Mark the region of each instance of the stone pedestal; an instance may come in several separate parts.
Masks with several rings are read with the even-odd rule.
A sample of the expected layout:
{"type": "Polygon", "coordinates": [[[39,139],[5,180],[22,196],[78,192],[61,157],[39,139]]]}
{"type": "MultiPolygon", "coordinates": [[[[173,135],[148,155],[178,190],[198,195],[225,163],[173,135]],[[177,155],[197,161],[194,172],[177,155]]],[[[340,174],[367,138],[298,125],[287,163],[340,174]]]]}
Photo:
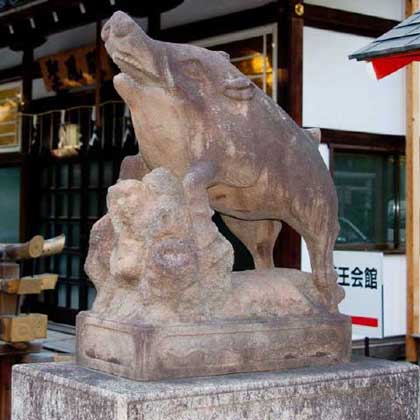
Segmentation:
{"type": "Polygon", "coordinates": [[[118,322],[107,321],[97,317],[89,312],[82,312],[77,318],[77,361],[81,366],[124,377],[135,380],[158,380],[172,378],[193,377],[248,372],[277,371],[285,369],[329,365],[349,361],[351,348],[351,322],[349,317],[339,314],[308,317],[281,317],[270,320],[220,320],[211,322],[193,323],[163,326],[144,325],[140,323],[118,322]]]}
{"type": "Polygon", "coordinates": [[[382,420],[417,420],[419,408],[419,368],[413,365],[370,359],[328,367],[299,369],[275,373],[254,373],[153,382],[137,382],[104,374],[72,364],[60,363],[15,366],[13,370],[13,420],[203,420],[256,419],[295,420],[346,420],[369,419],[382,420]]]}

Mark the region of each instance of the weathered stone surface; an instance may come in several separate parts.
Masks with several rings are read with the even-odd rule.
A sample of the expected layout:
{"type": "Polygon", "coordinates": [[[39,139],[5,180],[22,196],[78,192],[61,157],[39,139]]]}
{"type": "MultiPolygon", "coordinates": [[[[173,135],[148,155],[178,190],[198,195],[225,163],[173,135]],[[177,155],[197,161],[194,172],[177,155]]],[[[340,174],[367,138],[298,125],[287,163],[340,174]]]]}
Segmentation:
{"type": "Polygon", "coordinates": [[[112,322],[85,312],[78,316],[78,325],[77,360],[81,365],[109,373],[137,380],[156,380],[164,378],[175,378],[225,374],[242,372],[271,371],[308,366],[318,366],[335,364],[349,358],[351,324],[347,316],[303,317],[281,317],[270,320],[219,320],[203,323],[193,323],[171,324],[167,326],[145,325],[130,323],[112,322]]]}
{"type": "Polygon", "coordinates": [[[97,315],[116,321],[152,323],[157,324],[187,322],[209,319],[222,308],[231,290],[231,272],[233,260],[233,250],[230,244],[218,231],[211,219],[211,211],[208,204],[192,206],[187,202],[181,182],[166,169],[159,167],[141,180],[123,180],[108,190],[108,214],[98,221],[92,229],[88,257],[84,268],[99,292],[92,309],[97,315]],[[193,220],[201,219],[199,233],[195,230],[193,220]]]}
{"type": "Polygon", "coordinates": [[[115,377],[89,370],[73,364],[59,363],[14,366],[13,371],[13,420],[207,420],[254,420],[258,419],[277,420],[417,420],[419,409],[419,368],[413,365],[370,359],[362,361],[322,368],[300,369],[282,372],[231,375],[144,383],[115,377]]]}
{"type": "Polygon", "coordinates": [[[91,312],[79,314],[77,322],[77,361],[83,366],[138,380],[150,380],[242,372],[265,371],[329,364],[346,361],[350,358],[351,336],[350,318],[331,311],[324,301],[310,274],[288,269],[264,269],[232,273],[233,251],[229,242],[219,233],[211,219],[212,212],[207,201],[192,203],[187,200],[183,183],[166,169],[160,168],[152,171],[141,180],[122,180],[110,189],[108,195],[108,214],[93,226],[86,270],[99,292],[91,312]]]}
{"type": "Polygon", "coordinates": [[[102,30],[107,51],[123,72],[114,79],[115,87],[130,107],[142,154],[125,158],[118,182],[108,193],[108,212],[92,229],[85,269],[98,291],[92,310],[79,316],[77,331],[77,361],[83,366],[138,380],[146,380],[284,369],[344,362],[350,358],[351,318],[339,314],[337,305],[345,295],[337,283],[332,261],[332,251],[338,230],[336,193],[329,173],[318,151],[319,132],[301,130],[287,114],[232,65],[225,54],[193,46],[165,43],[151,40],[130,17],[117,11],[102,30]],[[273,246],[281,227],[281,221],[286,221],[305,238],[310,254],[313,273],[273,268],[273,246]],[[233,249],[212,221],[213,210],[218,210],[229,228],[252,252],[256,267],[254,271],[232,273],[233,249]]]}
{"type": "MultiPolygon", "coordinates": [[[[109,55],[122,72],[114,77],[114,86],[130,108],[140,152],[135,158],[131,157],[123,164],[121,177],[138,179],[155,168],[163,167],[169,170],[182,181],[189,201],[196,204],[210,201],[211,208],[220,212],[227,226],[248,247],[254,258],[257,269],[273,268],[272,250],[283,220],[304,237],[309,251],[313,273],[313,280],[325,301],[334,310],[343,295],[336,283],[336,275],[333,264],[333,249],[339,229],[336,191],[329,172],[318,150],[319,134],[302,130],[290,116],[231,63],[227,54],[191,45],[170,43],[153,40],[125,13],[117,11],[103,27],[102,37],[109,55]]],[[[193,221],[198,232],[202,218],[193,221]]]]}

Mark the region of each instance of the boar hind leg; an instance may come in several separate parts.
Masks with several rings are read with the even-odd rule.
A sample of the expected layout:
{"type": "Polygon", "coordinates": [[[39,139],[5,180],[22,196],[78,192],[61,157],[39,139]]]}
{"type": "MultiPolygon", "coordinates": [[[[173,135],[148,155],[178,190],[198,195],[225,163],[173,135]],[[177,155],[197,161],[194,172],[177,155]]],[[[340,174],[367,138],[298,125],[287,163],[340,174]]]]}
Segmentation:
{"type": "Polygon", "coordinates": [[[336,238],[338,231],[338,227],[331,227],[330,230],[326,230],[325,234],[318,234],[317,236],[309,237],[305,237],[309,252],[313,276],[314,282],[318,290],[323,297],[326,305],[335,310],[336,306],[342,298],[342,294],[341,290],[337,284],[337,275],[334,268],[333,259],[333,252],[336,238]]]}
{"type": "Polygon", "coordinates": [[[222,215],[222,219],[231,232],[245,245],[252,255],[256,269],[269,269],[274,267],[273,256],[273,251],[274,245],[282,226],[280,221],[268,220],[253,221],[237,219],[226,215],[222,215]]]}
{"type": "Polygon", "coordinates": [[[147,166],[142,157],[140,153],[135,155],[126,156],[123,160],[121,164],[119,176],[119,180],[130,179],[141,180],[146,174],[150,172],[150,170],[147,166]]]}

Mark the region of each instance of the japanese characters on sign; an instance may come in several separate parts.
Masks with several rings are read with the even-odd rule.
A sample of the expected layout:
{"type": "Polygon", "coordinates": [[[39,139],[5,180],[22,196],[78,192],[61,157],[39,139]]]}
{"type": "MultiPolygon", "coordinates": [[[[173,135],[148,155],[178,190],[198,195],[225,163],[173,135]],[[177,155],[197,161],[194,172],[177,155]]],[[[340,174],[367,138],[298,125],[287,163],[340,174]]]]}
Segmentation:
{"type": "MultiPolygon", "coordinates": [[[[87,46],[41,58],[39,61],[42,75],[45,85],[48,90],[56,91],[93,84],[95,82],[96,68],[96,59],[95,46],[87,46]]],[[[101,47],[101,65],[102,77],[105,81],[111,79],[113,75],[111,64],[105,50],[101,47]]]]}
{"type": "Polygon", "coordinates": [[[345,298],[339,307],[341,312],[352,317],[353,331],[353,336],[362,337],[383,338],[383,293],[382,289],[383,283],[382,279],[383,253],[374,252],[334,251],[334,263],[338,278],[337,281],[344,289],[346,293],[345,298]]]}
{"type": "Polygon", "coordinates": [[[377,278],[378,272],[377,268],[370,268],[366,267],[363,271],[360,267],[356,266],[350,271],[350,267],[346,266],[341,266],[339,267],[335,267],[338,275],[338,284],[345,287],[357,287],[374,289],[378,288],[377,278]]]}

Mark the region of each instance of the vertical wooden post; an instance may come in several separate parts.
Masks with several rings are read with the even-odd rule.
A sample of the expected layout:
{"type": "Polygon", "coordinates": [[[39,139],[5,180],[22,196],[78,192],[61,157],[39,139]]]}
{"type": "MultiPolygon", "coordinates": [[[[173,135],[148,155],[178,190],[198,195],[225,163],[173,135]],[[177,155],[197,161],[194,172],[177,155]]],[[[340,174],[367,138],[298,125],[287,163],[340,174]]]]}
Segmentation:
{"type": "MultiPolygon", "coordinates": [[[[417,349],[417,342],[411,335],[419,333],[419,285],[420,233],[420,154],[419,139],[420,132],[419,125],[419,97],[420,93],[419,88],[419,69],[418,64],[414,62],[407,67],[406,82],[406,184],[406,245],[407,267],[407,324],[406,347],[406,359],[409,361],[417,361],[418,356],[417,349]]],[[[406,0],[406,16],[408,17],[418,10],[419,6],[419,0],[406,0]]]]}
{"type": "Polygon", "coordinates": [[[295,0],[289,0],[289,10],[288,25],[289,29],[288,50],[288,111],[291,117],[295,120],[298,125],[302,125],[303,101],[303,41],[304,19],[304,6],[303,1],[295,0]]]}
{"type": "MultiPolygon", "coordinates": [[[[298,125],[302,125],[303,83],[303,48],[304,8],[303,1],[295,0],[288,0],[283,24],[287,25],[287,31],[282,31],[283,37],[287,35],[287,40],[284,39],[278,43],[279,48],[284,48],[284,43],[286,40],[287,50],[287,89],[285,108],[298,125]]],[[[274,249],[274,261],[276,266],[301,269],[301,237],[291,227],[283,222],[283,227],[276,242],[274,249]]],[[[279,91],[279,99],[282,95],[279,91]]],[[[281,26],[279,23],[279,29],[281,30],[281,26]]]]}
{"type": "Polygon", "coordinates": [[[23,70],[22,83],[22,96],[23,106],[24,110],[27,110],[29,106],[32,99],[33,70],[34,56],[34,48],[31,46],[29,46],[23,50],[22,65],[23,70]]]}
{"type": "MultiPolygon", "coordinates": [[[[21,146],[23,154],[25,158],[21,167],[20,203],[19,234],[20,241],[24,241],[29,235],[31,215],[29,211],[30,188],[29,188],[31,164],[27,157],[29,150],[29,145],[31,140],[29,135],[32,122],[30,118],[21,118],[21,146]]],[[[28,44],[28,47],[23,50],[22,65],[23,70],[22,81],[22,105],[21,110],[23,113],[30,112],[30,108],[32,99],[33,81],[34,51],[34,47],[28,44]]]]}
{"type": "Polygon", "coordinates": [[[95,86],[95,125],[98,130],[101,126],[101,113],[100,106],[101,100],[102,78],[101,53],[102,44],[101,33],[102,25],[99,13],[96,19],[96,38],[95,59],[96,63],[95,86]]]}

